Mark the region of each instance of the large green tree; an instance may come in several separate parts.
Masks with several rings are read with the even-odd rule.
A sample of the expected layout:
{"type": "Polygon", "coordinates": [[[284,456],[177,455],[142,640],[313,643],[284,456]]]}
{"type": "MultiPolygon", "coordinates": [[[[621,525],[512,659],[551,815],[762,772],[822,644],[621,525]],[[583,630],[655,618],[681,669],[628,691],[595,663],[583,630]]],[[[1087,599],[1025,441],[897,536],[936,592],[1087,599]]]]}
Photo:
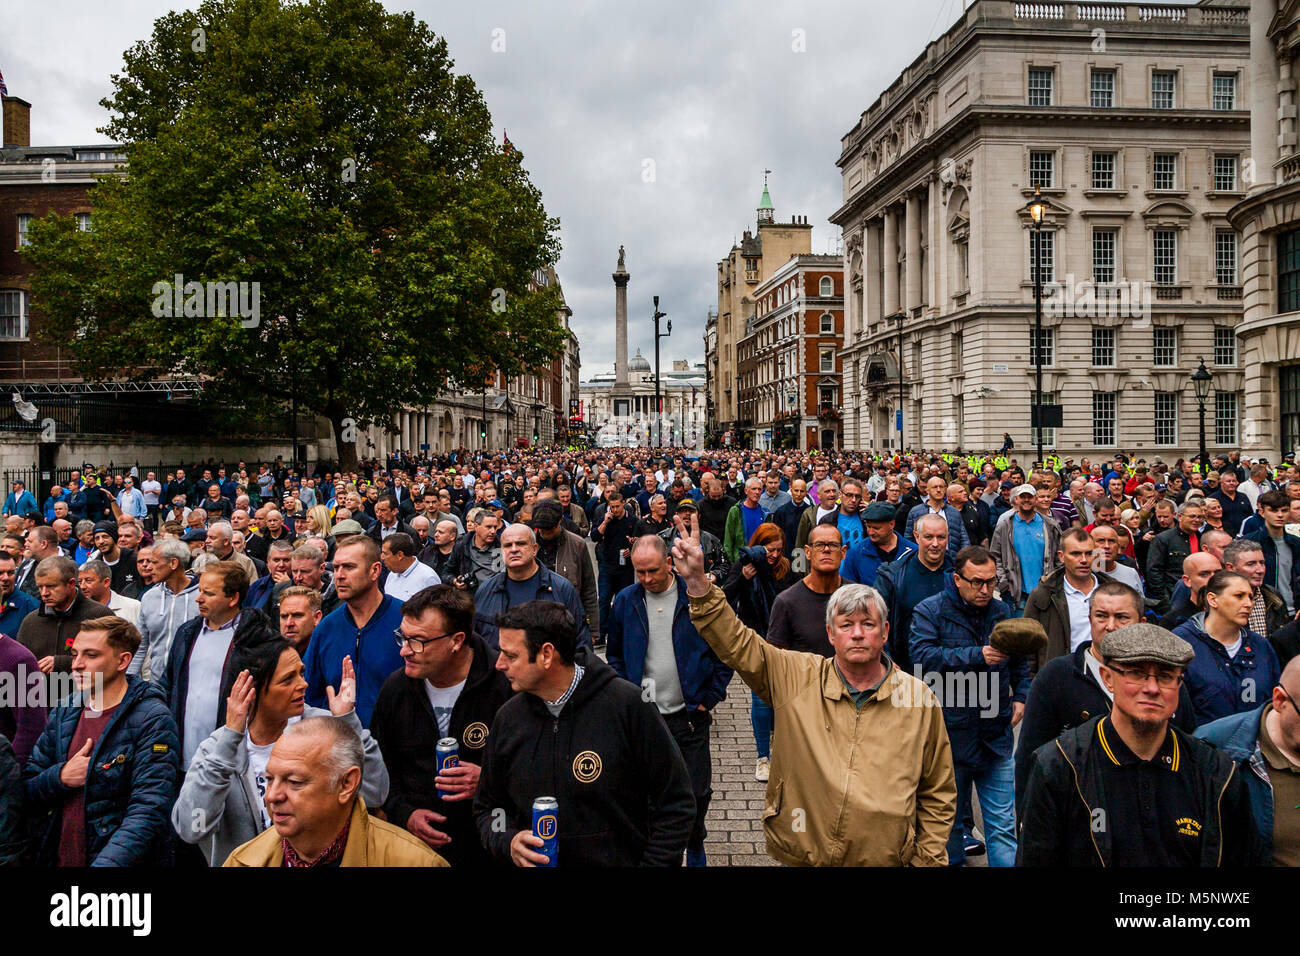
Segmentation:
{"type": "Polygon", "coordinates": [[[511,376],[548,363],[562,346],[554,287],[528,290],[533,273],[559,258],[558,222],[548,217],[516,151],[495,143],[489,111],[471,78],[455,74],[445,43],[409,13],[389,14],[374,0],[207,0],[194,12],[173,12],[156,21],[152,36],[129,50],[105,105],[111,118],[102,131],[127,147],[127,176],[107,178],[93,192],[93,232],[78,232],[69,218],[45,220],[32,228],[33,293],[49,339],[70,350],[82,374],[91,379],[118,377],[146,367],[205,377],[207,398],[257,407],[290,399],[330,420],[345,467],[356,459],[347,425],[385,424],[398,406],[428,404],[449,384],[477,391],[495,368],[511,376]],[[235,314],[173,315],[155,285],[181,275],[186,282],[258,282],[260,322],[235,314]]]}

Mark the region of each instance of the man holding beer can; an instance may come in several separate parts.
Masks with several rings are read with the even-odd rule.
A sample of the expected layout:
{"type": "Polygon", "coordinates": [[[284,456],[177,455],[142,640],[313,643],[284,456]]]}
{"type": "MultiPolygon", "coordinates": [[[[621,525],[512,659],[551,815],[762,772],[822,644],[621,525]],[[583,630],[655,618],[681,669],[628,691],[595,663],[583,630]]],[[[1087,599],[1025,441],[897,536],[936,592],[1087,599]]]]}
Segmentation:
{"type": "Polygon", "coordinates": [[[548,866],[553,860],[542,851],[547,837],[534,835],[534,803],[540,795],[553,796],[564,816],[563,829],[556,832],[556,850],[564,866],[679,866],[696,816],[688,769],[656,705],[644,699],[640,688],[618,677],[590,648],[577,646],[578,625],[565,606],[546,601],[529,601],[503,612],[499,620],[499,668],[519,693],[503,705],[491,727],[474,804],[479,833],[491,856],[523,866],[548,866]]]}
{"type": "Polygon", "coordinates": [[[425,842],[455,867],[483,868],[492,863],[481,843],[471,807],[494,715],[512,693],[507,678],[495,668],[497,654],[473,628],[475,605],[469,593],[449,585],[436,585],[415,593],[403,604],[401,625],[396,635],[404,667],[388,677],[379,693],[371,723],[371,733],[378,742],[390,775],[390,791],[383,807],[388,819],[425,842]],[[447,766],[447,756],[454,756],[455,765],[447,766]]]}

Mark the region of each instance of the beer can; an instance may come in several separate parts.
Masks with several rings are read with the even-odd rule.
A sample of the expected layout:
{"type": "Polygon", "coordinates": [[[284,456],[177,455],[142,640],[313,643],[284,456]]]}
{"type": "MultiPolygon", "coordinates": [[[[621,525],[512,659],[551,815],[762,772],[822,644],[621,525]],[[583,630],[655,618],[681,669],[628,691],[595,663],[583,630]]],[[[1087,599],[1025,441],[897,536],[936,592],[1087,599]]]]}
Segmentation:
{"type": "MultiPolygon", "coordinates": [[[[446,769],[457,766],[459,762],[458,752],[459,748],[457,739],[453,737],[447,737],[439,740],[436,745],[436,764],[439,775],[446,769]]],[[[450,794],[438,788],[438,796],[444,798],[450,794]]]]}
{"type": "Polygon", "coordinates": [[[534,850],[548,857],[549,862],[544,866],[555,867],[558,861],[558,802],[555,797],[543,796],[535,799],[532,806],[533,834],[543,840],[543,846],[534,850]]]}

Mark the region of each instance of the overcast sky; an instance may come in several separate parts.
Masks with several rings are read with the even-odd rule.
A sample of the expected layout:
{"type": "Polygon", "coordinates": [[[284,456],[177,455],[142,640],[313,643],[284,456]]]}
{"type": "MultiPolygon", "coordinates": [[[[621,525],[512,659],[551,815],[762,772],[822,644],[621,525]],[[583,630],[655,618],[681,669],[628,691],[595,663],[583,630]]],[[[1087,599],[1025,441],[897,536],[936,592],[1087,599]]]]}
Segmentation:
{"type": "MultiPolygon", "coordinates": [[[[613,369],[613,272],[620,243],[627,249],[630,354],[653,356],[652,295],[673,321],[673,334],[662,344],[662,360],[703,361],[704,318],[716,301],[716,266],[745,228],[752,228],[766,170],[778,221],[805,214],[813,225],[813,252],[834,251],[838,232],[826,219],[840,203],[839,139],[900,71],[956,19],[964,0],[922,0],[902,5],[882,0],[762,0],[657,0],[653,3],[495,0],[466,3],[426,0],[384,0],[388,10],[411,9],[447,40],[458,72],[470,74],[483,91],[495,123],[523,153],[550,215],[560,218],[563,250],[558,270],[580,342],[583,378],[613,369]]],[[[102,142],[96,130],[107,118],[98,101],[111,92],[109,75],[122,67],[122,52],[151,34],[154,19],[172,9],[198,6],[173,0],[42,0],[38,3],[6,0],[0,65],[10,93],[32,102],[32,143],[40,146],[102,142]]]]}

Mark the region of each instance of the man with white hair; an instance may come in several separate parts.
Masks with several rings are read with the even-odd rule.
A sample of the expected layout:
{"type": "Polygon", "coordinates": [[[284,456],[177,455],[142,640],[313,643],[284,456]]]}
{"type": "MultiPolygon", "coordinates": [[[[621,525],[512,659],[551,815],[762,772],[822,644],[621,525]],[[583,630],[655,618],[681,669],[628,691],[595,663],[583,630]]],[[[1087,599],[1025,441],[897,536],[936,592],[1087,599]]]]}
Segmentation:
{"type": "Polygon", "coordinates": [[[103,562],[96,558],[84,563],[78,571],[78,586],[82,594],[92,601],[105,605],[115,614],[134,625],[138,623],[141,602],[116,593],[111,588],[111,572],[103,562]]]}
{"type": "Polygon", "coordinates": [[[709,583],[697,535],[679,538],[673,549],[674,566],[686,584],[692,622],[717,655],[775,708],[775,738],[800,744],[774,748],[766,800],[777,812],[763,815],[767,854],[788,865],[943,866],[947,861],[945,845],[954,822],[956,803],[953,762],[942,715],[933,692],[919,680],[900,671],[884,652],[889,630],[885,605],[877,591],[865,585],[844,585],[831,596],[826,613],[827,636],[835,652],[832,657],[775,648],[739,621],[720,588],[709,583]]]}
{"type": "Polygon", "coordinates": [[[196,602],[198,587],[197,575],[191,576],[187,572],[190,562],[190,552],[187,545],[177,539],[160,539],[149,550],[151,556],[149,588],[141,596],[137,625],[141,634],[141,643],[128,668],[128,673],[153,681],[164,672],[173,637],[181,625],[200,614],[196,602]]]}
{"type": "Polygon", "coordinates": [[[366,751],[359,735],[347,722],[326,716],[313,716],[289,725],[273,746],[266,765],[266,804],[273,826],[233,851],[224,865],[228,867],[447,867],[446,861],[415,836],[405,830],[371,816],[360,793],[366,751]]]}

